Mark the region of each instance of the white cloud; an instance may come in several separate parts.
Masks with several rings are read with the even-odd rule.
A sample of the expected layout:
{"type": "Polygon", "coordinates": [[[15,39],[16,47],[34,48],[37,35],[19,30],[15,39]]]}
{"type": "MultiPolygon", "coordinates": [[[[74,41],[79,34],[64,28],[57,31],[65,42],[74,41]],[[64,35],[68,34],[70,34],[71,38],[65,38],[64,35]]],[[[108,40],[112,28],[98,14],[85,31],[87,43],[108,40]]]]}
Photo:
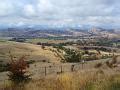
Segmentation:
{"type": "Polygon", "coordinates": [[[26,16],[34,16],[36,13],[34,8],[33,5],[29,4],[27,5],[25,5],[24,8],[24,12],[26,16]]]}
{"type": "Polygon", "coordinates": [[[18,21],[17,26],[21,26],[25,25],[25,23],[21,21],[22,22],[19,22],[18,21]]]}
{"type": "Polygon", "coordinates": [[[3,1],[1,2],[0,3],[0,16],[4,16],[9,15],[13,13],[14,13],[14,8],[12,4],[10,3],[8,3],[3,1]]]}
{"type": "Polygon", "coordinates": [[[50,1],[51,0],[38,0],[38,5],[37,3],[38,9],[43,10],[47,10],[51,9],[53,5],[52,4],[50,1]]]}
{"type": "Polygon", "coordinates": [[[97,24],[106,23],[104,24],[111,23],[116,23],[116,24],[120,23],[120,20],[118,19],[120,16],[120,0],[0,0],[0,19],[1,19],[0,23],[5,22],[12,20],[11,22],[21,20],[18,18],[12,18],[15,17],[20,17],[26,19],[24,22],[28,22],[32,21],[32,23],[42,23],[42,21],[49,22],[51,21],[55,23],[57,22],[70,23],[90,23],[97,24]]]}

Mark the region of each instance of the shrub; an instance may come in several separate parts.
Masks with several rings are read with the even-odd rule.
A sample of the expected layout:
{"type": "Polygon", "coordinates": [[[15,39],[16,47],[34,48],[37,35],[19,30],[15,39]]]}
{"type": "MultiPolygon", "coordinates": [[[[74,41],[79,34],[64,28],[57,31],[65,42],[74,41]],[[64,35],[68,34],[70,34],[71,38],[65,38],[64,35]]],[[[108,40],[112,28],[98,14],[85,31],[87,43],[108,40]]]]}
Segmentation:
{"type": "Polygon", "coordinates": [[[117,56],[113,56],[111,63],[109,60],[108,62],[107,60],[106,65],[111,68],[117,67],[117,56]]]}
{"type": "Polygon", "coordinates": [[[81,58],[81,54],[78,52],[74,50],[68,49],[65,50],[64,60],[67,62],[80,62],[81,58]]]}
{"type": "Polygon", "coordinates": [[[118,63],[117,62],[117,56],[113,56],[111,63],[114,64],[118,63]]]}
{"type": "Polygon", "coordinates": [[[26,64],[32,64],[36,62],[34,60],[30,60],[26,62],[28,63],[26,64]]]}
{"type": "Polygon", "coordinates": [[[41,45],[41,48],[44,49],[45,49],[45,45],[41,45]]]}
{"type": "Polygon", "coordinates": [[[25,62],[26,56],[23,56],[21,57],[17,60],[13,60],[12,56],[11,55],[11,60],[9,64],[9,70],[8,68],[9,74],[8,75],[10,80],[16,83],[18,83],[29,80],[30,79],[30,75],[27,74],[27,70],[26,69],[30,66],[26,63],[28,62],[25,62]]]}
{"type": "Polygon", "coordinates": [[[5,64],[0,63],[0,72],[4,72],[8,70],[8,66],[9,65],[5,64]]]}
{"type": "Polygon", "coordinates": [[[93,67],[98,68],[100,68],[102,65],[102,63],[98,63],[93,67]]]}

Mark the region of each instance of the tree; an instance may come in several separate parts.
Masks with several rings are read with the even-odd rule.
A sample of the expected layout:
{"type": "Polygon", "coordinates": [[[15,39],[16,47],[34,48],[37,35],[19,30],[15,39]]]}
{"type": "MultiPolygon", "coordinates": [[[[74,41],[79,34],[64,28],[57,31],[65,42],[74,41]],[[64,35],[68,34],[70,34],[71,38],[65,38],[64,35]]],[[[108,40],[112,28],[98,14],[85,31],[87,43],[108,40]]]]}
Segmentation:
{"type": "Polygon", "coordinates": [[[68,49],[65,50],[64,61],[69,62],[80,62],[81,58],[81,54],[78,52],[74,50],[68,49]]]}
{"type": "Polygon", "coordinates": [[[44,49],[45,49],[45,45],[41,45],[41,48],[44,49]]]}
{"type": "Polygon", "coordinates": [[[30,66],[26,63],[28,62],[25,62],[26,56],[25,55],[21,57],[17,60],[14,60],[12,55],[10,55],[11,59],[11,60],[9,64],[9,70],[8,68],[9,74],[8,75],[10,80],[16,83],[18,83],[29,80],[30,79],[30,75],[27,74],[27,70],[26,69],[30,66]]]}

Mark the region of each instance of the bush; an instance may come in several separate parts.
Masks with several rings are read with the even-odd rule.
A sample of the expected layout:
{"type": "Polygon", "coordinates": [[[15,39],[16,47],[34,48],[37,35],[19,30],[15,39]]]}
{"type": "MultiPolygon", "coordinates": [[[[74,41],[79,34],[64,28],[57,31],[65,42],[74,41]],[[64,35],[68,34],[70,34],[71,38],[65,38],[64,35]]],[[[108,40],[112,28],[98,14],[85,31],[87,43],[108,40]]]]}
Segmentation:
{"type": "Polygon", "coordinates": [[[4,72],[8,70],[8,64],[0,64],[0,72],[4,72]]]}
{"type": "Polygon", "coordinates": [[[34,60],[30,60],[26,62],[28,63],[26,64],[32,64],[36,62],[34,60]]]}
{"type": "Polygon", "coordinates": [[[84,60],[86,61],[97,60],[99,58],[95,55],[87,55],[89,56],[84,56],[84,60]]]}
{"type": "Polygon", "coordinates": [[[11,60],[9,64],[9,71],[8,69],[9,73],[8,75],[10,80],[16,83],[18,83],[29,80],[30,79],[30,75],[28,75],[26,69],[30,66],[26,63],[28,62],[25,62],[26,56],[23,56],[21,57],[17,60],[13,60],[12,56],[11,55],[11,60]]]}
{"type": "Polygon", "coordinates": [[[81,54],[78,52],[74,50],[68,49],[65,50],[64,60],[67,62],[80,62],[81,58],[81,54]]]}
{"type": "Polygon", "coordinates": [[[117,56],[113,56],[112,61],[106,61],[106,65],[110,68],[118,67],[117,66],[117,56]]]}
{"type": "Polygon", "coordinates": [[[98,68],[100,68],[102,65],[102,63],[98,63],[93,67],[98,68]]]}
{"type": "Polygon", "coordinates": [[[43,45],[40,46],[42,47],[40,48],[45,49],[45,46],[43,45]]]}

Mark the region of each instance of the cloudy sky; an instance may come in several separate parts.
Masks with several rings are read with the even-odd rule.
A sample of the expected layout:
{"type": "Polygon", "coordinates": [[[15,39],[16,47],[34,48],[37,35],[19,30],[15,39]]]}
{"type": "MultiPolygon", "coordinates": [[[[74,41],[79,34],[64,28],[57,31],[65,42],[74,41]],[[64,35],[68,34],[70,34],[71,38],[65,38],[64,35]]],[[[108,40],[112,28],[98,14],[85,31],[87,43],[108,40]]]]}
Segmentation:
{"type": "Polygon", "coordinates": [[[120,0],[0,0],[0,24],[7,24],[12,25],[17,24],[15,25],[21,26],[25,24],[32,24],[30,25],[39,24],[51,24],[55,25],[60,24],[70,24],[89,25],[93,25],[97,26],[102,25],[108,25],[116,27],[118,27],[120,23],[120,0]]]}

